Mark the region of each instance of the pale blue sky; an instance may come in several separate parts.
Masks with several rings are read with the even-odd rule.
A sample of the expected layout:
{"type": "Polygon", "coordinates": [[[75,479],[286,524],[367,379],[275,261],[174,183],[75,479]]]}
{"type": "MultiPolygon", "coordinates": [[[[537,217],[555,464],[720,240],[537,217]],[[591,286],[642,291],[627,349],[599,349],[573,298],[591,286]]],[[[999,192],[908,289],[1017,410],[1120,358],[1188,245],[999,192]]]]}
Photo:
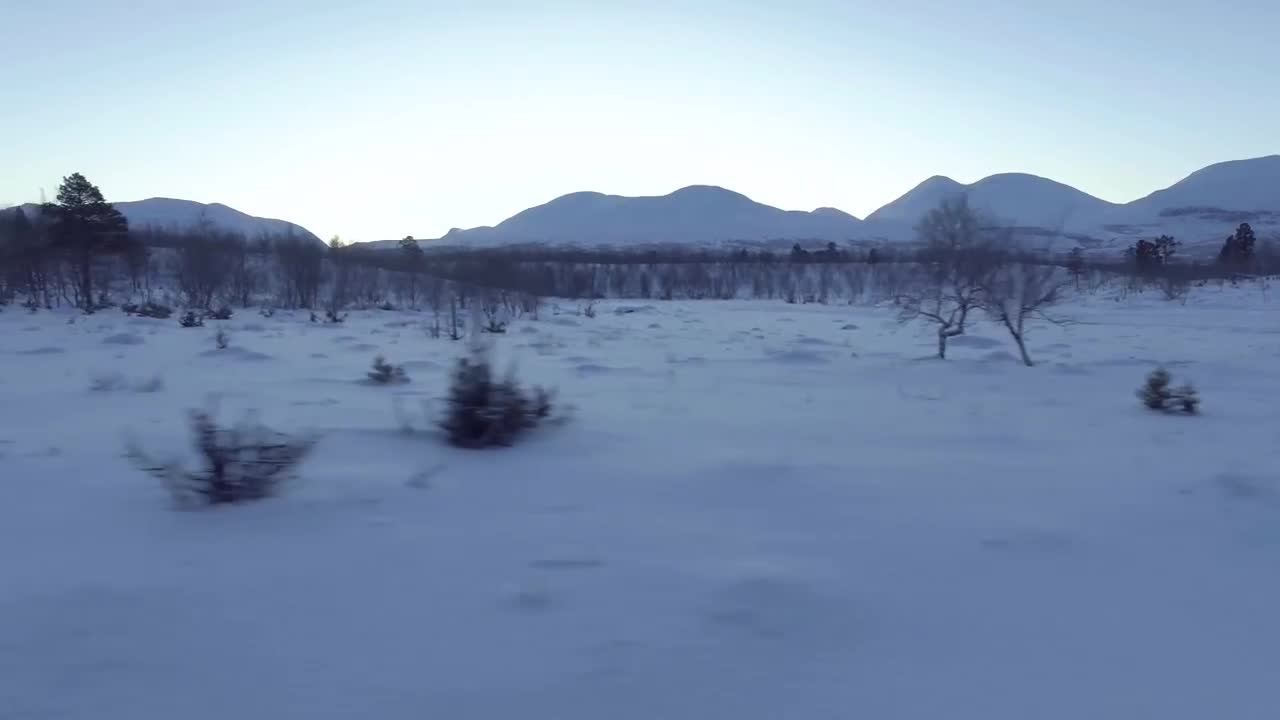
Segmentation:
{"type": "Polygon", "coordinates": [[[318,234],[360,240],[441,234],[450,227],[493,224],[526,207],[578,190],[660,195],[688,184],[718,184],[790,210],[832,205],[863,216],[935,173],[968,182],[996,172],[1021,171],[1044,175],[1113,201],[1130,201],[1211,162],[1280,153],[1280,3],[1270,0],[1028,0],[924,0],[488,1],[170,0],[43,0],[5,5],[0,55],[0,136],[5,141],[0,203],[32,201],[70,172],[83,172],[116,201],[165,196],[227,204],[247,212],[297,221],[318,234]]]}

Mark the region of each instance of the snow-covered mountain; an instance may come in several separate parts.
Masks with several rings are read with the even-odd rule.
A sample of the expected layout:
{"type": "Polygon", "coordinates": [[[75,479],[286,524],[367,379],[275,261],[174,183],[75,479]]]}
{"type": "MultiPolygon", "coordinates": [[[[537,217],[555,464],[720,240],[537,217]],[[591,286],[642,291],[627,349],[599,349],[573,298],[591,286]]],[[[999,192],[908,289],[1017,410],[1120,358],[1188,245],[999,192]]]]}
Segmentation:
{"type": "Polygon", "coordinates": [[[225,205],[217,203],[207,204],[186,200],[166,198],[152,198],[139,201],[113,203],[129,221],[131,227],[183,228],[192,226],[205,219],[215,227],[243,234],[251,238],[263,235],[279,236],[292,235],[302,238],[320,240],[314,234],[297,224],[283,220],[252,216],[225,205]]]}
{"type": "Polygon", "coordinates": [[[1015,226],[1051,228],[1063,227],[1080,218],[1093,218],[1110,208],[1112,204],[1066,185],[1034,175],[1018,173],[1007,173],[990,176],[966,186],[947,177],[935,176],[925,181],[901,197],[869,215],[867,221],[873,224],[905,223],[912,226],[929,211],[948,198],[966,195],[971,206],[1004,223],[1015,226]]]}
{"type": "MultiPolygon", "coordinates": [[[[265,236],[293,236],[301,239],[321,242],[314,234],[297,224],[282,220],[252,216],[222,204],[215,203],[207,204],[186,200],[166,198],[151,198],[138,201],[117,202],[112,204],[126,217],[132,229],[154,228],[176,230],[191,228],[205,220],[218,229],[240,233],[251,239],[265,236]]],[[[39,205],[24,205],[23,208],[29,216],[39,211],[39,205]]]]}
{"type": "Polygon", "coordinates": [[[994,175],[965,186],[946,177],[931,178],[869,216],[864,227],[884,240],[910,240],[915,223],[942,200],[962,194],[968,195],[969,203],[1004,224],[1021,229],[1024,235],[1060,249],[1076,245],[1100,249],[1127,247],[1136,238],[1169,233],[1189,247],[1214,247],[1241,222],[1250,222],[1261,236],[1280,235],[1280,155],[1219,163],[1200,170],[1169,187],[1128,203],[1115,205],[1061,183],[1031,175],[1014,173],[994,175]]]}
{"type": "Polygon", "coordinates": [[[1005,225],[1019,229],[1019,236],[1060,250],[1077,245],[1101,249],[1131,245],[1135,236],[1174,235],[1188,247],[1216,245],[1241,222],[1251,222],[1262,238],[1280,234],[1280,155],[1210,165],[1166,189],[1126,204],[1115,204],[1050,179],[1023,173],[1001,173],[965,185],[944,176],[933,176],[862,220],[834,208],[821,208],[811,212],[787,211],[755,202],[745,196],[720,187],[691,186],[660,197],[627,197],[589,192],[572,193],[517,214],[495,226],[450,231],[438,243],[488,245],[532,243],[632,247],[659,244],[710,245],[729,243],[796,242],[909,241],[915,238],[914,228],[925,213],[947,198],[965,194],[972,206],[1005,225]]]}
{"type": "Polygon", "coordinates": [[[495,226],[451,231],[441,240],[450,243],[480,244],[537,243],[596,246],[638,246],[812,240],[844,242],[857,239],[862,233],[860,219],[833,208],[821,208],[812,212],[787,211],[759,203],[741,194],[715,186],[689,186],[664,196],[628,197],[587,192],[569,194],[521,212],[495,226]]]}
{"type": "Polygon", "coordinates": [[[1145,237],[1155,234],[1169,234],[1187,243],[1217,244],[1240,223],[1250,223],[1261,237],[1280,236],[1280,154],[1257,158],[1218,163],[1199,170],[1173,185],[1127,204],[1113,207],[1094,220],[1095,230],[1109,245],[1129,244],[1133,237],[1145,237]]]}

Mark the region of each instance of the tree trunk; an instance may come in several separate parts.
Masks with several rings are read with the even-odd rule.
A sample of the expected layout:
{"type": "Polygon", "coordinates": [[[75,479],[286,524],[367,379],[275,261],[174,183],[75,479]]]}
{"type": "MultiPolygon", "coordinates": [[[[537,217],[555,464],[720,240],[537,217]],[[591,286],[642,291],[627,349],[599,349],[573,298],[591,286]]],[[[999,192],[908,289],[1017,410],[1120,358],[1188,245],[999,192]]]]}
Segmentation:
{"type": "Polygon", "coordinates": [[[1034,364],[1027,351],[1025,344],[1023,325],[1022,318],[1019,316],[1016,321],[1006,316],[1001,318],[1004,325],[1014,340],[1019,350],[1022,361],[1026,367],[1032,367],[1034,364]]]}
{"type": "Polygon", "coordinates": [[[82,249],[79,261],[81,277],[81,283],[83,295],[82,301],[85,312],[91,314],[94,310],[94,304],[92,282],[92,254],[87,246],[82,249]]]}
{"type": "Polygon", "coordinates": [[[947,335],[945,329],[939,329],[938,334],[938,359],[946,359],[947,339],[947,335]]]}
{"type": "Polygon", "coordinates": [[[1027,351],[1022,333],[1011,333],[1019,350],[1023,363],[1028,367],[1032,367],[1034,364],[1027,351]]]}

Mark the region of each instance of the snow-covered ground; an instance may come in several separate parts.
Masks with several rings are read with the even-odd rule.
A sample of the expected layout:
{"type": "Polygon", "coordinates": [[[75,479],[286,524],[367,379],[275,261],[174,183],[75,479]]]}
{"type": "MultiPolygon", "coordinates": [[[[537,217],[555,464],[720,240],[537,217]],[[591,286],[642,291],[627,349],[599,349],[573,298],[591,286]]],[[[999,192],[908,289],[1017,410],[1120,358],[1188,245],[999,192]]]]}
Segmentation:
{"type": "Polygon", "coordinates": [[[1034,328],[1029,345],[1040,366],[1021,367],[994,326],[954,342],[950,361],[933,361],[929,328],[899,325],[887,309],[735,302],[601,304],[596,319],[547,310],[497,339],[500,357],[517,363],[523,380],[557,386],[574,417],[510,449],[475,453],[448,448],[423,428],[423,412],[435,413],[460,344],[427,338],[418,314],[357,312],[341,327],[243,313],[227,323],[233,346],[214,350],[213,331],[108,312],[89,318],[6,309],[0,321],[0,718],[121,720],[335,718],[743,719],[747,718],[1274,719],[1280,706],[1280,312],[1256,291],[1200,290],[1183,306],[1153,299],[1082,299],[1063,311],[1075,325],[1034,328]],[[186,451],[185,409],[201,405],[217,392],[225,421],[252,407],[278,429],[322,431],[320,445],[282,498],[198,513],[172,510],[160,485],[120,457],[130,435],[156,453],[186,451]],[[1194,418],[1147,413],[1132,393],[1158,361],[1201,388],[1204,415],[1194,418]],[[377,352],[407,366],[412,384],[379,388],[359,382],[377,352]],[[116,389],[91,390],[96,375],[120,375],[116,389]],[[165,387],[150,393],[137,388],[158,373],[165,387]]]}

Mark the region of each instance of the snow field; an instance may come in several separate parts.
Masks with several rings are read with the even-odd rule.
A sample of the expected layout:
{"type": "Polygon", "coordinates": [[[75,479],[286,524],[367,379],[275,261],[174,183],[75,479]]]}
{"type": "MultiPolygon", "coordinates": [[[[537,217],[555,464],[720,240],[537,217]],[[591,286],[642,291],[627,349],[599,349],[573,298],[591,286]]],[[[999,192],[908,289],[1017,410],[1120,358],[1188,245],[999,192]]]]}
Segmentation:
{"type": "Polygon", "coordinates": [[[889,309],[740,302],[601,303],[593,320],[564,302],[496,338],[500,369],[514,362],[523,382],[556,386],[572,420],[534,432],[517,448],[484,452],[451,450],[429,428],[461,344],[426,337],[424,314],[355,311],[343,326],[309,324],[304,313],[263,318],[244,310],[227,323],[232,347],[215,350],[216,322],[198,330],[109,311],[87,318],[7,309],[0,318],[0,719],[15,718],[745,718],[1272,718],[1280,704],[1280,456],[1276,421],[1280,347],[1275,308],[1255,292],[1197,290],[1185,306],[1148,299],[1082,298],[1063,310],[1074,325],[1034,327],[1028,343],[1037,368],[1019,366],[1012,344],[990,323],[953,342],[948,362],[927,359],[935,344],[927,326],[900,326],[889,309]],[[184,411],[214,394],[225,422],[252,408],[277,430],[319,430],[323,440],[282,498],[201,512],[173,512],[160,485],[120,457],[127,436],[160,455],[188,452],[184,411]],[[1132,393],[1156,362],[1201,389],[1203,417],[1164,417],[1143,410],[1132,393]],[[361,382],[376,353],[406,367],[411,384],[377,388],[361,382]]]}

